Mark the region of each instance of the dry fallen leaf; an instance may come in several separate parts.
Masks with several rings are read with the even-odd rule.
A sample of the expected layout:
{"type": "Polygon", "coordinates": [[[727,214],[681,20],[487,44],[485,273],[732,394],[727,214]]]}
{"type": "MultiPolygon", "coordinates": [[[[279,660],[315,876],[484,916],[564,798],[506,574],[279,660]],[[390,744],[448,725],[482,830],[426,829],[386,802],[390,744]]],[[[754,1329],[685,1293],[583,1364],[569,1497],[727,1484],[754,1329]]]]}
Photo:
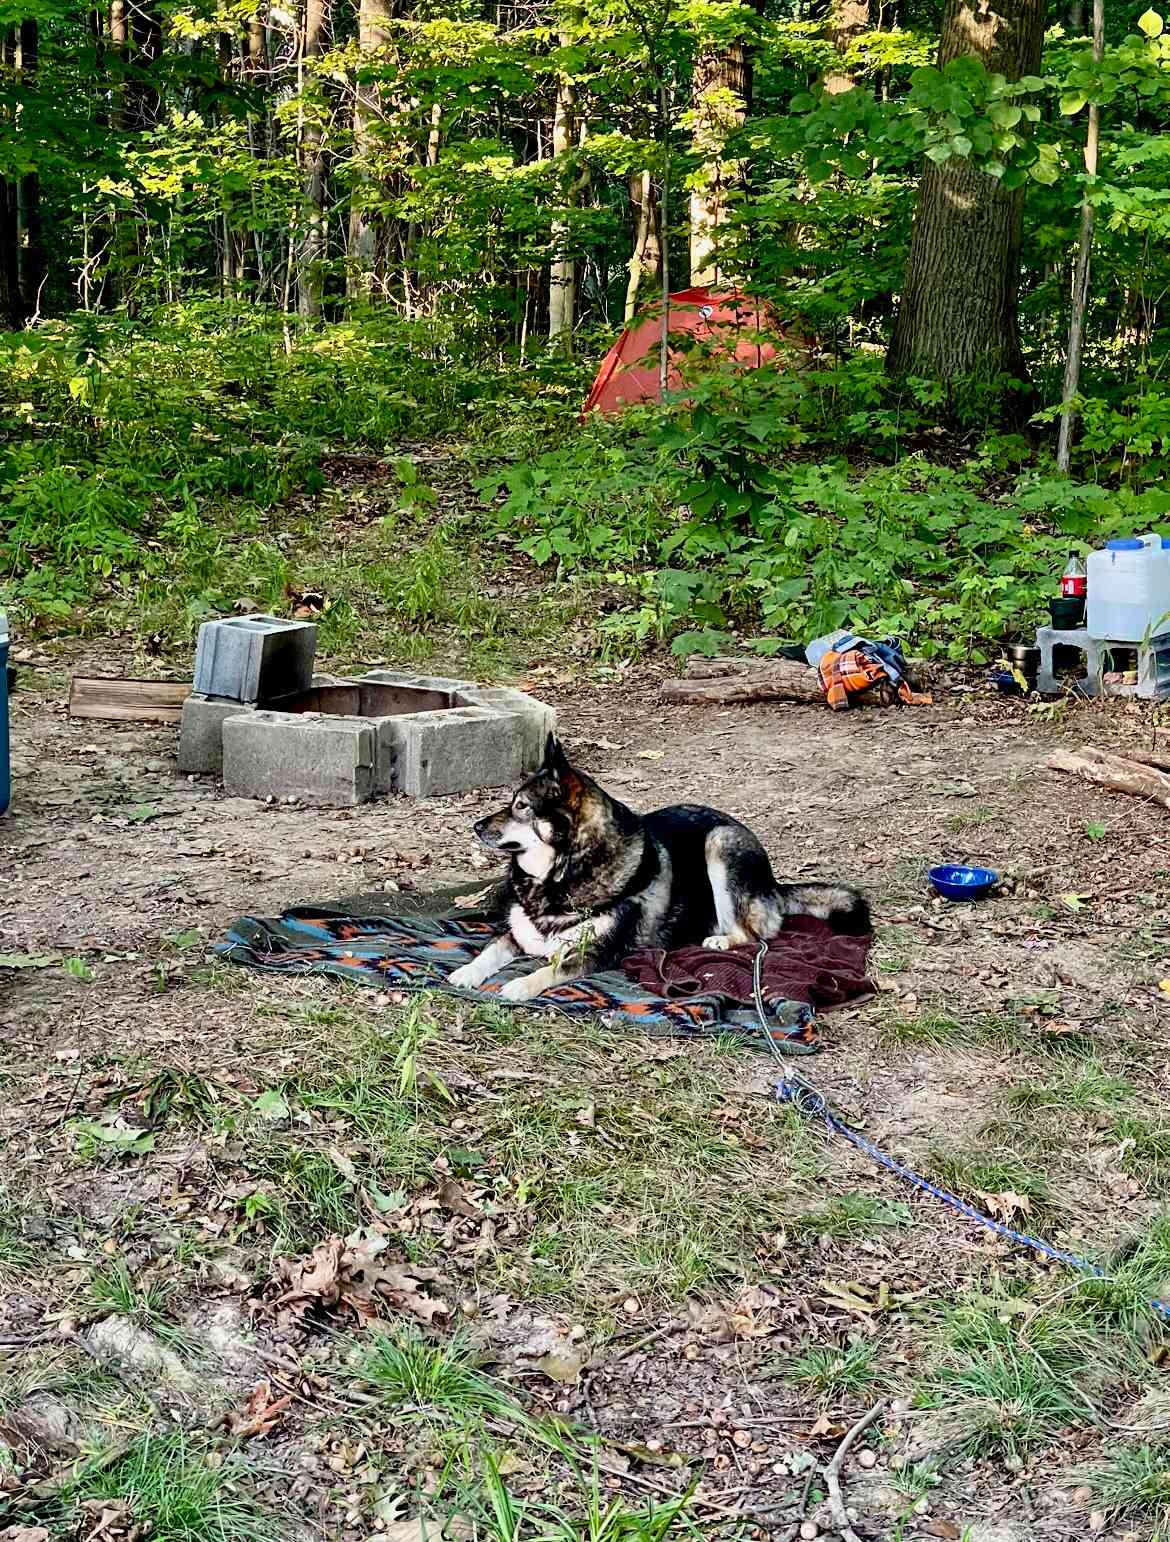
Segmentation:
{"type": "Polygon", "coordinates": [[[231,1411],[225,1417],[225,1425],[229,1433],[244,1439],[268,1436],[281,1420],[292,1402],[292,1395],[285,1395],[273,1400],[271,1386],[266,1379],[257,1384],[243,1409],[231,1411]]]}
{"type": "Polygon", "coordinates": [[[832,1421],[827,1414],[822,1413],[811,1428],[806,1432],[806,1438],[837,1438],[845,1433],[845,1427],[832,1421]]]}
{"type": "Polygon", "coordinates": [[[349,1247],[337,1236],[317,1246],[305,1260],[277,1259],[276,1285],[285,1287],[271,1304],[278,1320],[288,1321],[304,1317],[311,1309],[346,1307],[363,1323],[379,1316],[382,1304],[430,1324],[438,1317],[450,1316],[450,1305],[425,1287],[448,1282],[438,1271],[378,1259],[388,1246],[386,1238],[372,1231],[349,1247]]]}
{"type": "Polygon", "coordinates": [[[977,1191],[978,1196],[984,1203],[990,1215],[1004,1221],[1009,1221],[1015,1216],[1026,1217],[1030,1210],[1030,1199],[1013,1191],[991,1192],[977,1191]]]}
{"type": "Polygon", "coordinates": [[[13,1525],[0,1531],[0,1542],[46,1542],[50,1535],[49,1531],[45,1527],[13,1525]]]}
{"type": "Polygon", "coordinates": [[[469,1200],[461,1184],[456,1179],[446,1179],[439,1188],[438,1197],[441,1206],[454,1214],[477,1219],[482,1218],[484,1211],[469,1200]]]}
{"type": "Polygon", "coordinates": [[[453,903],[458,907],[463,908],[478,907],[486,901],[492,892],[492,887],[490,885],[476,892],[456,896],[453,903]]]}
{"type": "Polygon", "coordinates": [[[379,1535],[388,1542],[441,1542],[442,1534],[442,1525],[438,1522],[418,1516],[406,1519],[387,1522],[379,1535]]]}
{"type": "Polygon", "coordinates": [[[955,1524],[943,1517],[938,1517],[919,1528],[924,1535],[946,1539],[950,1542],[954,1542],[961,1537],[962,1533],[955,1524]]]}
{"type": "Polygon", "coordinates": [[[560,1353],[551,1352],[532,1362],[533,1366],[551,1380],[566,1385],[576,1383],[589,1358],[589,1354],[586,1348],[575,1346],[560,1353]]]}

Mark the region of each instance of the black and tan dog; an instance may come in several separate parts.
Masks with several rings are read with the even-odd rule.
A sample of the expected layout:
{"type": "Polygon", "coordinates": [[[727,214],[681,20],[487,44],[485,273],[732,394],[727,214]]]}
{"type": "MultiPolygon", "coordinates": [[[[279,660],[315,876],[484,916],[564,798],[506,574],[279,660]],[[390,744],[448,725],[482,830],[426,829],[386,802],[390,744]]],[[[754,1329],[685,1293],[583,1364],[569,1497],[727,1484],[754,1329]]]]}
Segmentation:
{"type": "Polygon", "coordinates": [[[550,736],[543,764],[502,810],[477,822],[474,831],[484,845],[510,856],[508,930],[449,978],[453,985],[475,988],[523,954],[547,963],[507,983],[501,995],[512,1001],[529,1000],[560,983],[619,965],[626,955],[644,946],[672,949],[697,942],[718,950],[770,939],[781,930],[786,914],[807,914],[829,921],[837,931],[860,935],[871,928],[865,898],[850,888],[826,884],[777,884],[765,849],[749,829],[725,814],[697,805],[671,806],[642,817],[607,794],[595,781],[569,764],[559,744],[550,736]]]}

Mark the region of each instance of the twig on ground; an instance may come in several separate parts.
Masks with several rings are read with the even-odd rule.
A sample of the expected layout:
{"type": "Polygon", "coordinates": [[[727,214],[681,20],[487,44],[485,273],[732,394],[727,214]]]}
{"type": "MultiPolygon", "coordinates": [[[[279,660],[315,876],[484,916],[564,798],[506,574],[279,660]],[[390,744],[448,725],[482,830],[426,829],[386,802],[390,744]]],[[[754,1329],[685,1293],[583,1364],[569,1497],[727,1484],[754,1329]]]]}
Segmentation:
{"type": "Polygon", "coordinates": [[[72,1111],[78,1090],[86,1068],[85,1060],[82,1060],[71,1088],[63,1110],[58,1116],[41,1127],[43,1131],[49,1131],[59,1127],[65,1123],[72,1111]]]}
{"type": "Polygon", "coordinates": [[[793,1542],[797,1536],[807,1510],[808,1502],[813,1482],[820,1469],[813,1462],[808,1469],[795,1520],[780,1538],[778,1542],[793,1542]]]}
{"type": "Polygon", "coordinates": [[[840,1486],[840,1473],[845,1459],[855,1441],[881,1414],[885,1406],[884,1399],[878,1402],[850,1428],[841,1441],[833,1457],[823,1470],[828,1490],[828,1500],[835,1527],[840,1531],[843,1542],[861,1542],[850,1524],[840,1486]]]}

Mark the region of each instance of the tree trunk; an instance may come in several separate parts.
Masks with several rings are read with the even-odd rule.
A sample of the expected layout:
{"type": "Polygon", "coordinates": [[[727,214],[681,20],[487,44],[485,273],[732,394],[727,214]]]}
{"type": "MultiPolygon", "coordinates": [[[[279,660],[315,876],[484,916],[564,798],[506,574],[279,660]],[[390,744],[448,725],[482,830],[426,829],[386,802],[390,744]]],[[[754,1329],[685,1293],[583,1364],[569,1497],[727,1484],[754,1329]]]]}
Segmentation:
{"type": "Polygon", "coordinates": [[[127,127],[139,131],[153,128],[158,123],[162,98],[152,72],[162,53],[162,28],[158,14],[146,0],[133,0],[130,9],[130,36],[132,72],[126,95],[127,127]]]}
{"type": "MultiPolygon", "coordinates": [[[[1094,211],[1086,190],[1082,199],[1080,234],[1073,282],[1068,347],[1062,389],[1062,408],[1059,427],[1056,466],[1058,472],[1067,474],[1070,468],[1072,434],[1074,419],[1072,400],[1078,394],[1085,324],[1089,297],[1090,263],[1094,221],[1094,211]]],[[[1089,105],[1088,123],[1084,156],[1086,175],[1091,179],[1097,174],[1100,118],[1099,104],[1094,102],[1089,105]]],[[[1104,46],[1104,0],[1093,0],[1093,57],[1096,64],[1100,65],[1104,46]]]]}
{"type": "MultiPolygon", "coordinates": [[[[549,308],[549,338],[552,347],[566,354],[571,353],[576,304],[577,264],[570,252],[571,232],[567,219],[562,216],[554,220],[551,232],[554,252],[550,275],[549,308]]],[[[572,84],[563,76],[558,76],[552,135],[551,153],[555,169],[559,161],[560,195],[563,200],[570,201],[573,195],[564,161],[573,149],[575,129],[575,98],[572,84]]],[[[568,47],[570,39],[562,33],[561,44],[568,47]]]]}
{"type": "Polygon", "coordinates": [[[624,316],[627,323],[633,318],[637,309],[640,292],[645,288],[650,288],[660,281],[662,260],[661,239],[658,205],[650,172],[643,170],[629,175],[630,203],[634,218],[634,235],[633,250],[629,265],[629,273],[624,316]]]}
{"type": "Polygon", "coordinates": [[[750,108],[752,64],[745,40],[704,48],[696,58],[692,85],[693,147],[701,162],[693,178],[690,199],[690,281],[693,286],[718,284],[720,272],[717,254],[718,231],[726,216],[727,191],[741,177],[741,166],[723,159],[727,139],[742,122],[750,108]]]}
{"type": "Polygon", "coordinates": [[[12,180],[0,178],[0,325],[18,327],[22,324],[19,278],[19,235],[17,188],[12,180]]]}
{"type": "MultiPolygon", "coordinates": [[[[320,315],[323,289],[322,265],[327,255],[326,186],[326,154],[322,129],[316,118],[317,103],[310,103],[310,117],[301,116],[301,139],[304,200],[303,229],[297,279],[298,312],[309,319],[320,315]]],[[[306,4],[300,63],[300,89],[303,95],[305,87],[304,61],[320,55],[327,47],[331,0],[306,0],[306,4]]]]}
{"type": "MultiPolygon", "coordinates": [[[[38,314],[44,275],[39,177],[36,171],[23,173],[15,182],[16,248],[16,289],[11,298],[13,319],[22,326],[38,314]]],[[[17,102],[28,88],[37,69],[39,37],[36,19],[22,20],[15,40],[14,63],[17,80],[17,102]]]]}
{"type": "MultiPolygon", "coordinates": [[[[1008,378],[1028,386],[1019,335],[1018,294],[1024,189],[1004,189],[999,181],[959,156],[940,164],[928,160],[921,177],[903,292],[886,363],[893,376],[919,376],[951,383],[966,381],[987,385],[1008,378]]],[[[988,70],[1012,80],[1038,72],[1046,13],[1045,0],[947,0],[938,59],[940,69],[962,55],[980,59],[988,70]]]]}
{"type": "Polygon", "coordinates": [[[244,72],[247,78],[256,78],[262,76],[268,67],[267,31],[264,16],[257,12],[247,19],[244,55],[244,72]]]}
{"type": "MultiPolygon", "coordinates": [[[[845,56],[857,36],[870,30],[869,0],[832,0],[828,20],[829,35],[838,55],[845,56]]],[[[845,66],[827,70],[823,84],[827,94],[839,94],[854,87],[855,81],[845,66]]]]}
{"type": "MultiPolygon", "coordinates": [[[[369,164],[378,144],[377,125],[383,110],[381,88],[358,83],[355,90],[354,121],[354,153],[361,169],[360,183],[351,208],[348,240],[349,276],[347,287],[351,296],[370,295],[385,275],[387,244],[385,216],[369,207],[369,193],[377,187],[379,179],[372,175],[369,164]]],[[[384,49],[390,40],[389,22],[394,15],[393,0],[359,0],[359,49],[363,56],[384,49]]]]}

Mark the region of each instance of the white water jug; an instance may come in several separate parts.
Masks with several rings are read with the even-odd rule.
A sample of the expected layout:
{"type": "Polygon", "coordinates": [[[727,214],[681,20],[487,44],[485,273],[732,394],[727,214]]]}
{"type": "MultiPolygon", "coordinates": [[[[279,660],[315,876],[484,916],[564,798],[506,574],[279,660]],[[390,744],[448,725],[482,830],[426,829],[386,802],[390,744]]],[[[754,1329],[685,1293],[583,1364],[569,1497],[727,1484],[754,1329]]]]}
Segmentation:
{"type": "Polygon", "coordinates": [[[1136,643],[1170,631],[1170,539],[1152,535],[1110,541],[1105,548],[1091,553],[1088,558],[1087,631],[1094,640],[1136,643]]]}

